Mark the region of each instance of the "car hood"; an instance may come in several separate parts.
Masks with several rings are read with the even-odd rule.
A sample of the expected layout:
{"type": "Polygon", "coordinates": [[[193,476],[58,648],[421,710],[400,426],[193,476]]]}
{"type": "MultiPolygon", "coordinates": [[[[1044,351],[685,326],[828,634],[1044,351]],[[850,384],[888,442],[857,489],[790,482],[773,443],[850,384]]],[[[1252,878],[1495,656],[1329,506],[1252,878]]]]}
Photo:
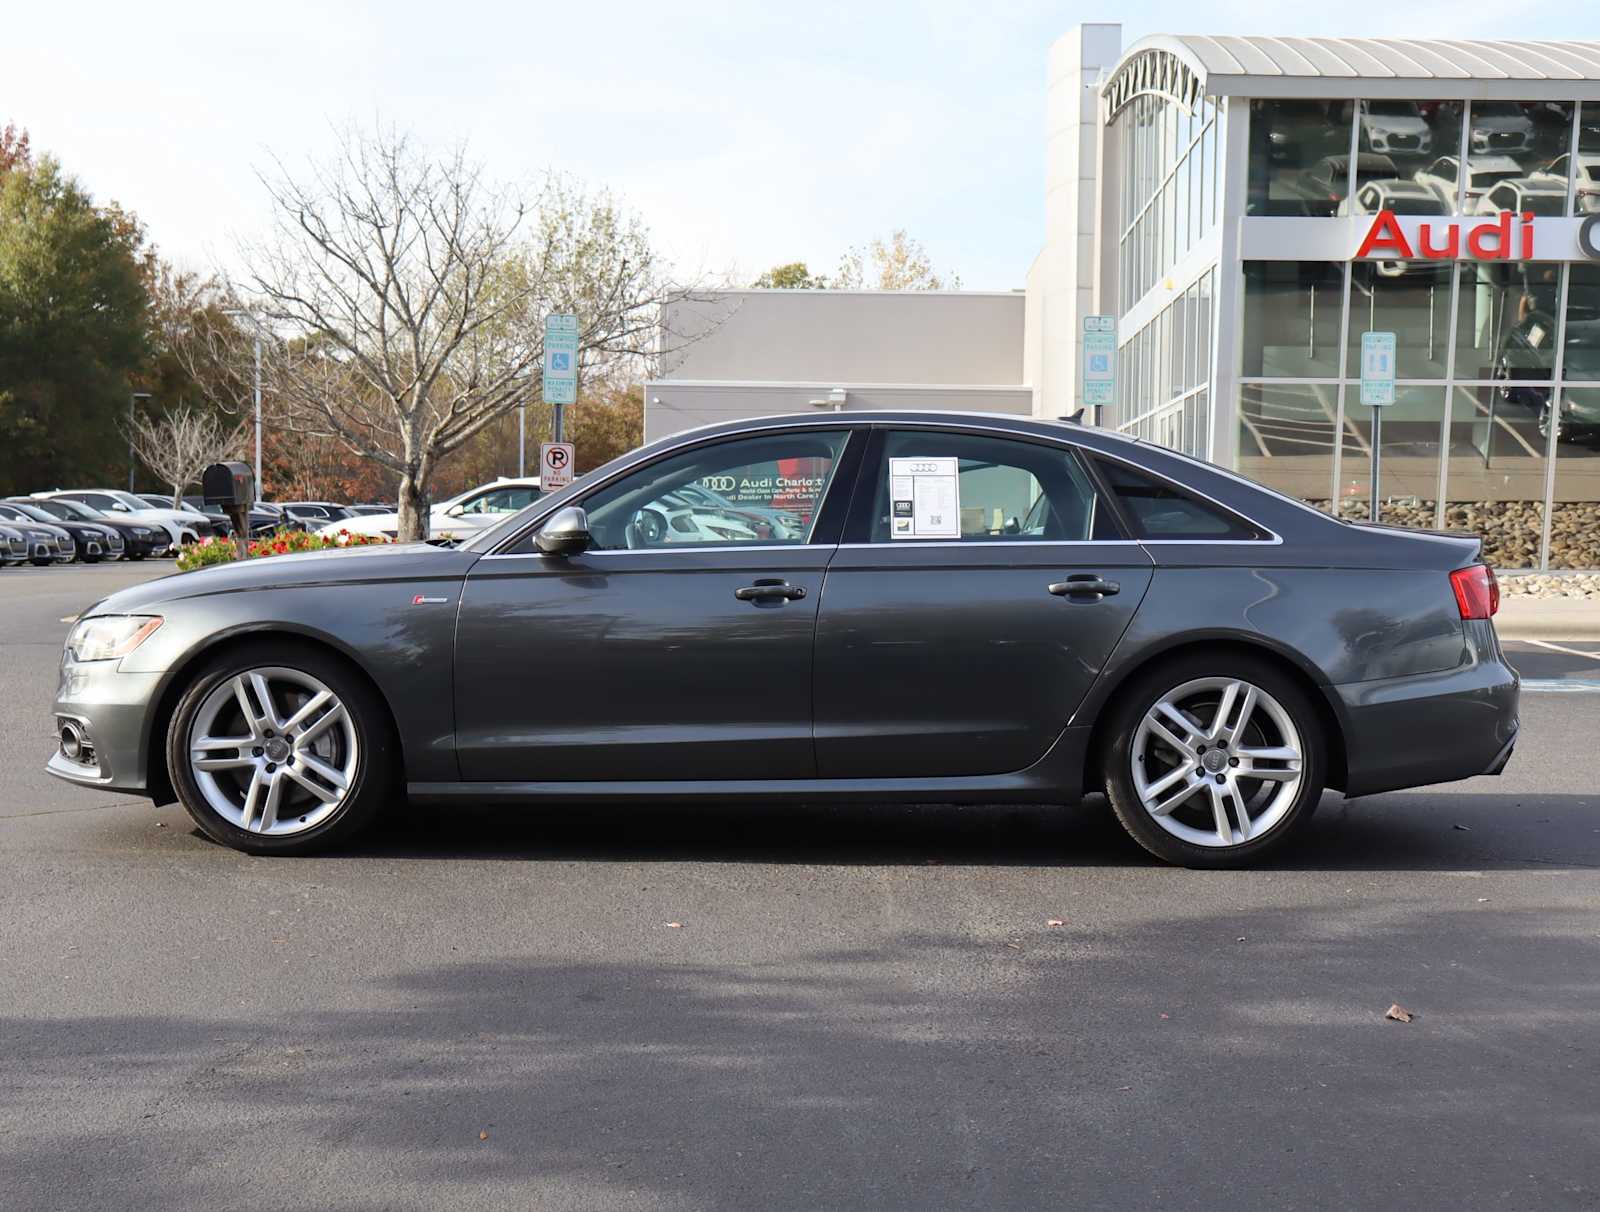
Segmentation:
{"type": "Polygon", "coordinates": [[[175,574],[124,589],[104,599],[85,614],[137,613],[163,603],[221,594],[291,588],[307,588],[390,581],[415,581],[423,585],[460,580],[480,556],[476,554],[419,543],[399,545],[375,545],[258,558],[175,574]]]}

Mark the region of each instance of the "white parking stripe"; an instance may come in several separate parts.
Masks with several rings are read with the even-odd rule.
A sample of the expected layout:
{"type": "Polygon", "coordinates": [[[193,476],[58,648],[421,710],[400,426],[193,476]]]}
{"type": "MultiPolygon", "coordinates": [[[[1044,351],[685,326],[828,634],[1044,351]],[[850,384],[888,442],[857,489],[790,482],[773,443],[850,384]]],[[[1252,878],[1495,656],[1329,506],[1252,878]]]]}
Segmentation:
{"type": "Polygon", "coordinates": [[[1522,679],[1521,689],[1526,692],[1600,693],[1600,680],[1568,678],[1546,678],[1542,679],[1522,679]]]}
{"type": "Polygon", "coordinates": [[[1592,660],[1600,661],[1600,653],[1589,652],[1568,647],[1551,642],[1535,639],[1531,639],[1526,642],[1554,651],[1570,655],[1585,657],[1592,660]]]}

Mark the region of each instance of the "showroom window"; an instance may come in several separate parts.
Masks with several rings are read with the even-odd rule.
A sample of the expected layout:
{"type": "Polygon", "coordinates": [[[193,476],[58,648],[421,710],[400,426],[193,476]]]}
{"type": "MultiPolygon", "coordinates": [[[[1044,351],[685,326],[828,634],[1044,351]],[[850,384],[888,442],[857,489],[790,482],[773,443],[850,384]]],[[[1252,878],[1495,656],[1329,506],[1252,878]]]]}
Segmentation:
{"type": "Polygon", "coordinates": [[[801,544],[809,541],[821,503],[848,438],[847,430],[788,432],[708,445],[670,456],[632,473],[582,499],[595,550],[643,550],[684,546],[720,546],[744,544],[801,544]]]}
{"type": "Polygon", "coordinates": [[[1110,517],[1100,508],[1093,484],[1073,453],[1059,447],[974,434],[933,431],[894,431],[885,435],[883,455],[878,472],[870,535],[871,543],[893,543],[892,460],[956,460],[956,501],[960,542],[1005,540],[1080,541],[1121,537],[1110,517]]]}

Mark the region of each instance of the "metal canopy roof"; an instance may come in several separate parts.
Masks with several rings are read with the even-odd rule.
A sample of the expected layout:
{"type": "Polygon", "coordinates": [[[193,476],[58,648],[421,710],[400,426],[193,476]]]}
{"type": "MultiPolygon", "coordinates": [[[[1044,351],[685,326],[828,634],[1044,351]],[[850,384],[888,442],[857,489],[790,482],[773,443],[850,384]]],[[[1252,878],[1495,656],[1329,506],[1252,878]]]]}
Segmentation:
{"type": "Polygon", "coordinates": [[[1205,95],[1266,97],[1405,97],[1413,99],[1600,100],[1600,41],[1487,41],[1363,38],[1161,35],[1140,40],[1130,48],[1102,86],[1115,111],[1122,97],[1151,89],[1153,83],[1176,75],[1191,76],[1205,95]]]}

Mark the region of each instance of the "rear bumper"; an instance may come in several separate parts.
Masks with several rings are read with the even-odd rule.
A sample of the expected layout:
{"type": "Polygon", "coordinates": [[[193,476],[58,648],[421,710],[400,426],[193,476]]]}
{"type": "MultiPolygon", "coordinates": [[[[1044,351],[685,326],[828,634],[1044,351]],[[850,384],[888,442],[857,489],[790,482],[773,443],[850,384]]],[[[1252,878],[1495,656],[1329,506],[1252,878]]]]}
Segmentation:
{"type": "Polygon", "coordinates": [[[1343,721],[1347,769],[1346,796],[1356,796],[1499,773],[1509,760],[1518,734],[1519,678],[1504,661],[1490,627],[1482,623],[1483,636],[1469,635],[1468,650],[1476,659],[1456,669],[1429,674],[1361,682],[1327,688],[1331,702],[1343,721]]]}

